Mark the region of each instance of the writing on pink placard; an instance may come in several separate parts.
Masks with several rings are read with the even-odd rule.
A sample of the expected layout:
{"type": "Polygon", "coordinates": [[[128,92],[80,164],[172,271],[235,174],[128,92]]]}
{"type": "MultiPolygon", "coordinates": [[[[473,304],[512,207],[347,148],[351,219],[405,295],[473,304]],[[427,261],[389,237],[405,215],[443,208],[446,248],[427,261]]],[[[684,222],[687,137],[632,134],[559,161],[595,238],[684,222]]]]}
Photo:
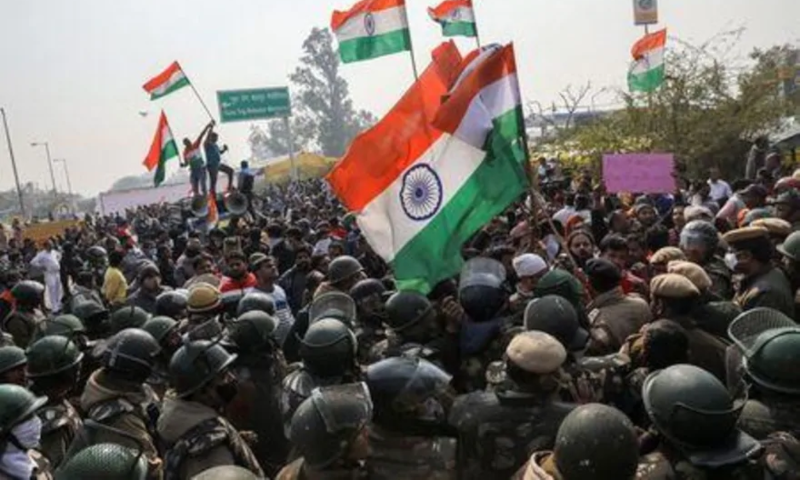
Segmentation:
{"type": "Polygon", "coordinates": [[[675,180],[673,176],[674,164],[674,154],[633,153],[635,154],[609,154],[603,156],[603,179],[608,193],[626,192],[637,193],[672,193],[675,189],[675,180]]]}

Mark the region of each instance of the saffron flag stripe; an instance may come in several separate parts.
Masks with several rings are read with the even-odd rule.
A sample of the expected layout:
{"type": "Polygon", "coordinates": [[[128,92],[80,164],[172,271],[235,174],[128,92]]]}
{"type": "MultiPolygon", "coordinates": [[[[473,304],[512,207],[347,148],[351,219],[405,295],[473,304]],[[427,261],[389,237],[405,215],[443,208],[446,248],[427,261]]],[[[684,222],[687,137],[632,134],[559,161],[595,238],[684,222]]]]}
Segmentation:
{"type": "Polygon", "coordinates": [[[378,12],[384,10],[405,6],[405,0],[363,0],[347,11],[334,11],[331,23],[331,27],[334,31],[338,30],[349,20],[358,15],[362,15],[368,12],[378,12]]]}
{"type": "Polygon", "coordinates": [[[405,7],[395,7],[372,13],[371,24],[372,31],[367,33],[366,22],[366,14],[360,14],[355,16],[336,29],[336,36],[340,44],[347,41],[361,38],[366,35],[373,36],[378,36],[399,30],[407,29],[408,25],[406,19],[405,7]]]}

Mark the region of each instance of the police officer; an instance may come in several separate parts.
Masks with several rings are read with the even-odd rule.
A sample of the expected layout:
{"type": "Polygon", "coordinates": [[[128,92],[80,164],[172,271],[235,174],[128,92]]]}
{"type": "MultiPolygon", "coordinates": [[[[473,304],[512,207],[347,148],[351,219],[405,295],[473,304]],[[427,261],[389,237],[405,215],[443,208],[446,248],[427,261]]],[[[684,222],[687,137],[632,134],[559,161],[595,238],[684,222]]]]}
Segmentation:
{"type": "Polygon", "coordinates": [[[369,430],[370,455],[368,461],[371,479],[455,479],[456,441],[452,436],[452,428],[448,426],[447,419],[456,393],[450,385],[451,376],[432,363],[419,358],[393,357],[368,366],[365,377],[374,406],[373,421],[369,430]]]}
{"type": "Polygon", "coordinates": [[[121,331],[127,329],[140,329],[150,317],[148,313],[140,307],[131,305],[121,307],[111,314],[109,321],[109,329],[110,337],[121,331]]]}
{"type": "Polygon", "coordinates": [[[713,285],[712,280],[700,266],[694,263],[686,261],[670,261],[667,268],[667,273],[674,273],[685,277],[699,290],[700,296],[689,314],[702,329],[718,337],[726,338],[729,323],[741,313],[741,308],[735,303],[727,299],[718,299],[711,289],[713,285]]]}
{"type": "Polygon", "coordinates": [[[680,247],[684,252],[688,260],[701,266],[712,280],[712,291],[720,298],[726,299],[731,298],[733,291],[731,280],[731,273],[724,260],[716,253],[719,246],[719,233],[713,224],[704,220],[693,220],[686,225],[680,233],[680,247]]]}
{"type": "Polygon", "coordinates": [[[388,290],[380,280],[370,278],[359,282],[348,293],[355,303],[357,310],[357,318],[355,330],[359,345],[358,358],[361,364],[369,363],[371,349],[378,343],[386,339],[384,324],[386,320],[386,313],[385,298],[388,290]]]}
{"type": "MultiPolygon", "coordinates": [[[[162,465],[156,444],[155,421],[158,416],[157,398],[146,382],[152,372],[156,357],[161,349],[155,339],[144,330],[132,328],[123,330],[112,337],[106,346],[102,356],[102,367],[91,375],[80,399],[81,408],[86,414],[86,418],[106,426],[123,431],[135,438],[144,450],[152,475],[160,475],[162,465]]],[[[113,434],[101,435],[100,440],[133,447],[130,440],[113,434]]]]}
{"type": "Polygon", "coordinates": [[[730,250],[726,256],[726,260],[733,271],[744,275],[734,300],[745,311],[757,307],[775,308],[791,318],[795,317],[794,304],[794,293],[789,282],[783,272],[772,264],[773,247],[769,239],[767,230],[760,227],[746,227],[725,233],[723,239],[728,243],[730,250]]]}
{"type": "Polygon", "coordinates": [[[712,373],[723,382],[726,378],[725,353],[728,343],[723,339],[703,330],[696,319],[691,314],[693,309],[700,297],[700,291],[686,277],[672,273],[656,276],[651,282],[651,305],[655,318],[663,318],[672,320],[679,324],[686,330],[689,343],[689,362],[712,373]]]}
{"type": "Polygon", "coordinates": [[[310,326],[301,343],[300,351],[301,363],[291,366],[292,371],[283,379],[281,399],[281,407],[286,435],[291,428],[291,418],[297,408],[310,395],[312,390],[317,387],[356,382],[361,374],[356,360],[357,341],[353,332],[342,322],[332,318],[318,320],[310,326]]]}
{"type": "Polygon", "coordinates": [[[173,319],[177,321],[181,321],[185,319],[187,315],[187,298],[188,292],[184,290],[174,290],[161,293],[156,299],[154,316],[165,316],[173,319]]]}
{"type": "Polygon", "coordinates": [[[83,354],[75,344],[66,337],[56,336],[46,336],[34,342],[27,350],[28,362],[28,376],[31,390],[35,395],[48,398],[48,402],[36,411],[42,425],[41,438],[41,451],[49,461],[53,468],[59,467],[69,446],[83,425],[80,415],[68,400],[79,379],[79,372],[83,354]]]}
{"type": "Polygon", "coordinates": [[[159,353],[154,360],[153,370],[152,374],[148,380],[148,384],[153,387],[159,397],[163,397],[168,384],[168,368],[169,362],[172,356],[182,344],[182,340],[179,331],[179,323],[175,320],[169,317],[163,316],[157,316],[147,320],[142,329],[151,335],[156,341],[161,349],[159,353]]]}
{"type": "Polygon", "coordinates": [[[87,350],[89,343],[87,333],[82,321],[74,315],[70,314],[63,314],[53,318],[49,318],[39,323],[32,337],[32,341],[48,336],[63,336],[70,339],[82,350],[87,350]]]}
{"type": "Polygon", "coordinates": [[[188,316],[187,321],[181,329],[187,336],[187,340],[215,340],[222,337],[224,331],[224,327],[219,316],[222,305],[222,297],[218,288],[209,284],[200,282],[190,287],[187,302],[187,310],[188,316]]]}
{"type": "Polygon", "coordinates": [[[279,321],[263,311],[254,310],[244,313],[230,325],[226,341],[237,353],[238,357],[232,368],[238,382],[238,393],[227,410],[230,422],[240,430],[252,430],[258,437],[258,442],[253,448],[253,452],[268,476],[272,477],[286,461],[289,449],[282,422],[280,402],[281,383],[286,373],[286,364],[275,337],[279,321]]]}
{"type": "Polygon", "coordinates": [[[630,480],[637,479],[638,449],[637,439],[633,425],[623,413],[609,406],[593,403],[578,407],[565,418],[558,430],[553,451],[535,451],[527,464],[511,478],[515,480],[630,480]]]}
{"type": "Polygon", "coordinates": [[[105,480],[146,480],[148,473],[147,458],[136,450],[114,443],[99,443],[82,449],[66,461],[55,474],[55,480],[84,480],[96,478],[101,478],[105,480]]]}
{"type": "Polygon", "coordinates": [[[779,194],[773,203],[777,217],[790,223],[794,231],[800,229],[800,192],[794,189],[789,189],[779,194]]]}
{"type": "Polygon", "coordinates": [[[239,317],[248,312],[253,311],[261,311],[271,316],[275,314],[275,304],[270,296],[262,292],[252,291],[254,292],[249,292],[242,297],[237,306],[236,316],[239,317]]]}
{"type": "Polygon", "coordinates": [[[90,340],[98,340],[106,337],[108,333],[110,319],[108,310],[102,304],[91,301],[77,303],[72,309],[71,313],[80,319],[86,330],[87,335],[90,340]]]}
{"type": "Polygon", "coordinates": [[[587,355],[607,355],[618,351],[628,336],[637,332],[642,326],[650,321],[652,317],[649,306],[646,301],[637,295],[626,295],[621,288],[622,274],[617,265],[608,260],[600,258],[589,260],[584,268],[589,280],[590,284],[596,295],[592,301],[587,306],[588,317],[591,327],[591,338],[587,347],[587,355]]]}
{"type": "Polygon", "coordinates": [[[749,398],[743,409],[739,422],[740,428],[759,440],[764,440],[772,433],[778,431],[787,432],[795,436],[800,435],[800,378],[797,367],[800,356],[800,328],[789,318],[774,310],[761,308],[748,311],[740,316],[731,324],[729,332],[738,349],[742,359],[741,368],[744,373],[744,378],[749,386],[749,398]]]}
{"type": "Polygon", "coordinates": [[[691,365],[677,365],[650,374],[644,384],[643,399],[656,436],[643,443],[651,445],[650,451],[640,461],[637,478],[642,480],[676,478],[698,479],[709,478],[743,479],[784,478],[797,478],[796,468],[800,444],[788,433],[774,433],[764,442],[758,441],[737,428],[741,407],[736,405],[724,384],[707,371],[691,365]]]}
{"type": "Polygon", "coordinates": [[[2,329],[11,334],[15,344],[21,348],[26,348],[30,342],[36,327],[45,317],[41,310],[43,301],[44,287],[41,283],[29,280],[25,280],[18,283],[11,289],[11,293],[16,303],[15,309],[3,320],[2,329]]]}
{"type": "Polygon", "coordinates": [[[292,419],[289,437],[300,457],[282,469],[277,475],[276,480],[296,480],[313,478],[322,480],[344,478],[352,479],[371,478],[363,466],[368,454],[368,444],[367,429],[372,416],[373,408],[369,392],[363,383],[319,387],[299,406],[292,419]]]}
{"type": "Polygon", "coordinates": [[[27,386],[27,365],[28,361],[24,350],[15,346],[10,345],[0,347],[0,384],[8,383],[23,386],[27,386]]]}
{"type": "Polygon", "coordinates": [[[335,291],[346,293],[358,282],[367,278],[362,265],[356,258],[346,255],[342,255],[332,260],[328,268],[327,276],[327,280],[321,283],[314,293],[315,298],[322,294],[335,291]]]}
{"type": "Polygon", "coordinates": [[[264,473],[250,448],[239,433],[221,414],[237,394],[237,380],[229,369],[237,357],[226,352],[223,347],[205,340],[198,340],[182,346],[172,358],[169,369],[171,385],[175,388],[167,394],[164,400],[162,413],[158,420],[158,433],[168,446],[164,458],[164,480],[184,479],[210,468],[223,465],[236,465],[246,468],[259,477],[263,477],[264,473]]]}
{"type": "Polygon", "coordinates": [[[172,288],[161,285],[161,275],[159,269],[153,262],[147,261],[140,268],[137,275],[137,283],[139,288],[129,295],[127,299],[127,304],[137,306],[149,314],[154,314],[156,310],[156,305],[158,296],[172,288]]]}
{"type": "Polygon", "coordinates": [[[781,254],[781,267],[786,277],[790,281],[791,288],[794,293],[795,319],[800,313],[800,232],[792,232],[782,244],[776,247],[777,251],[781,254]]]}
{"type": "Polygon", "coordinates": [[[33,413],[47,403],[47,397],[37,397],[27,389],[14,384],[2,384],[0,388],[0,477],[5,478],[26,480],[30,479],[43,480],[52,479],[50,472],[51,468],[47,460],[37,449],[41,434],[41,420],[33,413]]]}
{"type": "Polygon", "coordinates": [[[473,392],[456,398],[448,422],[458,430],[458,479],[508,479],[529,456],[532,450],[552,450],[559,424],[576,405],[560,402],[558,396],[561,367],[568,354],[559,341],[547,333],[533,331],[520,333],[513,338],[506,350],[505,373],[509,381],[504,387],[492,392],[473,392]]]}
{"type": "Polygon", "coordinates": [[[95,245],[87,249],[85,255],[87,262],[86,266],[92,274],[96,285],[102,285],[107,267],[108,267],[108,255],[106,249],[99,245],[95,245]]]}

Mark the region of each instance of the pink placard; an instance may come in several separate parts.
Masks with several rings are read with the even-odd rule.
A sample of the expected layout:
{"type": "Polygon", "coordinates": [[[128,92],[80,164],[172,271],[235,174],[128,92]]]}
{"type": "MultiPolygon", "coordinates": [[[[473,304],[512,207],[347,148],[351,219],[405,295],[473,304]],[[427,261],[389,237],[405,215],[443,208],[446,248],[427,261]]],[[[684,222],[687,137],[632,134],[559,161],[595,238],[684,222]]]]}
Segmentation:
{"type": "Polygon", "coordinates": [[[675,189],[675,180],[673,176],[674,164],[674,154],[659,154],[637,153],[635,154],[611,154],[603,156],[603,177],[606,189],[610,193],[622,192],[641,193],[672,193],[675,189]]]}

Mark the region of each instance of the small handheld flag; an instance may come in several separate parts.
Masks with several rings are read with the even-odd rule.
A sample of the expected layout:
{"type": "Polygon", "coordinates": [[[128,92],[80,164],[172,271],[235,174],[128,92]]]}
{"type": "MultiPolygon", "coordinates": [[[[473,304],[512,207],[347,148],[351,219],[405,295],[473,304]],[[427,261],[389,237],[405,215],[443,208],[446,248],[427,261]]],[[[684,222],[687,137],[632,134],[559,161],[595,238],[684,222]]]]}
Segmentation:
{"type": "Polygon", "coordinates": [[[447,0],[436,7],[427,9],[431,19],[440,24],[442,28],[443,35],[447,37],[459,36],[472,37],[477,37],[477,30],[474,12],[471,0],[447,0]]]}
{"type": "Polygon", "coordinates": [[[165,171],[166,161],[174,157],[178,157],[178,148],[164,112],[162,110],[156,133],[147,156],[143,162],[148,171],[156,170],[154,178],[154,184],[157,188],[165,179],[165,171]]]}
{"type": "Polygon", "coordinates": [[[190,85],[189,79],[184,73],[177,61],[174,61],[168,68],[158,75],[147,82],[143,87],[151,96],[152,101],[165,96],[182,88],[190,85]]]}
{"type": "Polygon", "coordinates": [[[350,9],[346,11],[334,11],[331,22],[331,29],[338,39],[340,59],[344,63],[348,63],[371,59],[404,51],[411,51],[411,42],[406,13],[405,0],[362,0],[350,9]]]}
{"type": "Polygon", "coordinates": [[[664,29],[643,37],[634,44],[631,52],[634,60],[628,74],[629,91],[652,92],[659,88],[665,79],[664,53],[668,30],[664,29]]]}

